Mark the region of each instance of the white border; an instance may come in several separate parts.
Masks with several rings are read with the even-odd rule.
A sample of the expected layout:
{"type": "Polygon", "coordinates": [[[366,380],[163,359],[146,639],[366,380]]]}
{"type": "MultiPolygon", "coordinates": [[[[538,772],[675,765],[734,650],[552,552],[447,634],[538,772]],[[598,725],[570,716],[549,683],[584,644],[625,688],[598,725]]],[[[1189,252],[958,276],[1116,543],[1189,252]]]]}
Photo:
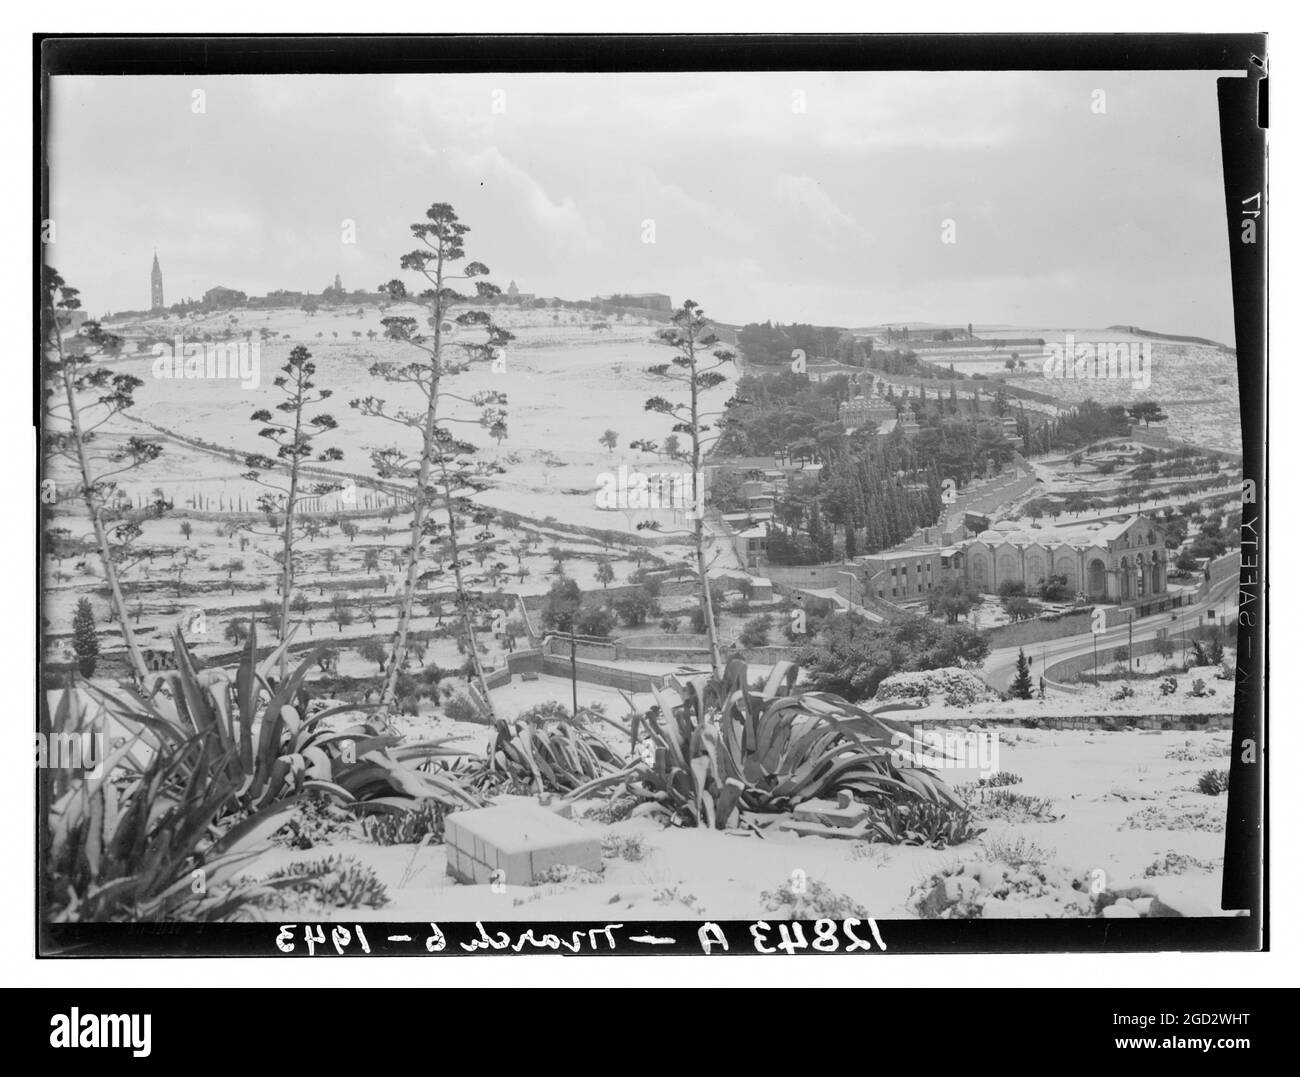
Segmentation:
{"type": "MultiPolygon", "coordinates": [[[[28,755],[35,654],[29,599],[34,604],[34,443],[30,412],[30,328],[31,294],[29,237],[32,53],[30,34],[37,31],[339,33],[460,32],[770,32],[774,33],[1131,32],[1243,32],[1274,29],[1289,6],[1195,3],[1139,9],[1130,2],[1107,0],[1076,6],[1006,3],[997,10],[955,2],[894,11],[874,5],[753,2],[738,10],[731,2],[711,9],[696,0],[665,0],[639,12],[593,4],[542,5],[514,0],[462,10],[401,2],[370,7],[359,26],[355,7],[328,0],[308,8],[231,0],[220,9],[145,2],[129,8],[68,0],[33,17],[8,9],[1,41],[7,153],[3,200],[20,223],[18,249],[4,264],[2,294],[13,325],[10,386],[1,397],[0,501],[9,511],[0,538],[11,616],[0,621],[0,680],[16,705],[8,720],[16,739],[0,771],[0,846],[9,853],[10,879],[0,892],[0,964],[8,984],[30,986],[593,986],[610,984],[720,986],[1147,986],[1214,987],[1296,984],[1297,936],[1290,897],[1298,892],[1294,851],[1297,782],[1285,777],[1298,758],[1293,719],[1286,709],[1272,720],[1279,791],[1273,804],[1273,893],[1284,900],[1273,909],[1273,952],[1266,955],[1216,954],[974,956],[918,956],[872,963],[744,958],[453,960],[386,959],[37,961],[32,957],[33,772],[28,755]]],[[[1284,412],[1274,445],[1270,533],[1280,538],[1296,534],[1295,486],[1287,484],[1291,461],[1300,459],[1294,418],[1284,412]]],[[[1300,647],[1288,610],[1296,608],[1296,560],[1281,545],[1279,558],[1267,553],[1271,603],[1284,612],[1271,627],[1284,668],[1300,647]]],[[[1271,294],[1286,304],[1297,294],[1293,270],[1294,215],[1278,197],[1279,222],[1272,227],[1271,294]]],[[[1283,353],[1277,365],[1272,397],[1285,403],[1300,401],[1295,357],[1283,353]]],[[[1274,79],[1273,116],[1293,117],[1298,106],[1293,79],[1274,79]]],[[[1293,176],[1294,148],[1272,135],[1271,175],[1293,176]]],[[[1290,38],[1271,37],[1271,65],[1286,73],[1290,38]]]]}

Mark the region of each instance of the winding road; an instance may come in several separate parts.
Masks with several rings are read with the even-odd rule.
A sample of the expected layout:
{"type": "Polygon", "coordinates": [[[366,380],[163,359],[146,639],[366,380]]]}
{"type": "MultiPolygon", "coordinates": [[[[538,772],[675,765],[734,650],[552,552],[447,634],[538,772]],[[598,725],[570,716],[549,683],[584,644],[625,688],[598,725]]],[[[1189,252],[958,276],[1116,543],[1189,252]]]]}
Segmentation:
{"type": "MultiPolygon", "coordinates": [[[[1233,575],[1216,582],[1203,598],[1185,606],[1137,620],[1132,625],[1132,642],[1155,639],[1159,629],[1172,629],[1174,634],[1183,631],[1185,625],[1190,628],[1211,608],[1216,610],[1215,625],[1225,613],[1229,619],[1236,614],[1239,578],[1233,575]]],[[[1026,656],[1032,659],[1031,672],[1036,685],[1045,665],[1049,667],[1065,659],[1093,653],[1094,636],[1090,633],[1069,636],[1025,646],[1026,656]]],[[[1014,676],[1020,647],[1012,646],[990,651],[984,663],[981,675],[989,686],[999,691],[1007,691],[1014,676]]],[[[1096,646],[1100,649],[1129,644],[1129,626],[1126,622],[1095,636],[1096,646]]]]}

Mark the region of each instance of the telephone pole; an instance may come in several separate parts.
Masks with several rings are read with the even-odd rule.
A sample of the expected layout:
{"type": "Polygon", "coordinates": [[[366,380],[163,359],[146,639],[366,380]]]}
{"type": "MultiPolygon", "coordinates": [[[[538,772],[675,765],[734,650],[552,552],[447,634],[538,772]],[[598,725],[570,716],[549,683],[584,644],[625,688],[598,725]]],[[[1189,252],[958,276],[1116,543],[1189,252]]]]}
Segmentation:
{"type": "Polygon", "coordinates": [[[571,680],[573,709],[572,713],[574,721],[577,722],[578,712],[578,703],[576,669],[576,636],[574,631],[574,627],[571,622],[570,638],[571,648],[571,680]]]}

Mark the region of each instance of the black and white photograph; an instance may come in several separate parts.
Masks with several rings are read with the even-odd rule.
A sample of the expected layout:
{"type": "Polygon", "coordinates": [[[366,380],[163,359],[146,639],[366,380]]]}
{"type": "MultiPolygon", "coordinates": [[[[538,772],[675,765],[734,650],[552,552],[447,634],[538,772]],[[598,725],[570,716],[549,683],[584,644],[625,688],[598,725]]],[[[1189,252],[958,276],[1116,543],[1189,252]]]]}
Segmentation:
{"type": "Polygon", "coordinates": [[[558,39],[528,59],[483,41],[460,71],[455,38],[435,44],[442,66],[400,70],[358,47],[350,70],[153,70],[68,59],[38,77],[37,950],[43,957],[459,953],[780,954],[866,951],[1257,950],[1264,927],[1263,335],[1262,263],[1267,227],[1260,130],[1232,111],[1261,84],[1264,38],[1226,35],[1220,65],[1196,41],[1129,52],[1027,42],[1018,68],[957,54],[927,69],[839,52],[723,50],[709,66],[628,58],[558,39]]]}

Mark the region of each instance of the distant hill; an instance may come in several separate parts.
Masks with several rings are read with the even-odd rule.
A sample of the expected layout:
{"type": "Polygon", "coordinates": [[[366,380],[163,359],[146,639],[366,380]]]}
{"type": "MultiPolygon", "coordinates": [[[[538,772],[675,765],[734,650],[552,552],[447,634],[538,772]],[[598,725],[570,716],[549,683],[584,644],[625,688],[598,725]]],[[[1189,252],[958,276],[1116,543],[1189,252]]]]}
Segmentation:
{"type": "Polygon", "coordinates": [[[1230,354],[1236,354],[1235,349],[1220,342],[1195,336],[1170,334],[1147,330],[1135,326],[1111,325],[1107,329],[1123,332],[1136,336],[1172,342],[1197,344],[1214,347],[1230,354]]]}

